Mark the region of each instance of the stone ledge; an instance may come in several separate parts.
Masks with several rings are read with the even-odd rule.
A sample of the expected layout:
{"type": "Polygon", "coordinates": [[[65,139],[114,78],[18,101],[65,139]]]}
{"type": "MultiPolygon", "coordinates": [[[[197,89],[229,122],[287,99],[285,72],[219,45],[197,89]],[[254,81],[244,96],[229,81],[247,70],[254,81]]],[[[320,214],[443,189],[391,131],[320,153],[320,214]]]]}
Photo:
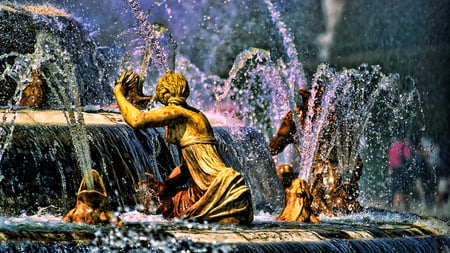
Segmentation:
{"type": "MultiPolygon", "coordinates": [[[[3,119],[6,115],[6,119],[5,123],[10,124],[13,122],[17,125],[56,125],[63,126],[68,125],[64,111],[60,110],[42,110],[20,109],[15,112],[8,112],[7,114],[5,109],[0,109],[0,119],[3,119]]],[[[98,112],[82,112],[85,125],[109,125],[126,124],[119,112],[110,112],[100,111],[98,112]]],[[[206,115],[212,126],[243,126],[242,122],[236,119],[230,118],[224,118],[224,117],[213,113],[205,112],[206,115]]]]}
{"type": "MultiPolygon", "coordinates": [[[[68,125],[66,116],[62,110],[33,110],[25,109],[19,110],[15,112],[6,113],[3,108],[0,112],[0,118],[2,119],[6,117],[6,123],[10,124],[13,122],[17,125],[68,125]]],[[[122,117],[120,113],[108,112],[97,112],[93,113],[87,112],[82,112],[83,117],[85,125],[108,125],[125,124],[122,117]]]]}
{"type": "Polygon", "coordinates": [[[174,224],[164,223],[160,225],[156,224],[148,224],[126,223],[124,227],[106,226],[101,227],[97,226],[91,226],[85,227],[81,230],[74,228],[73,230],[49,228],[49,231],[44,231],[46,228],[36,229],[30,229],[18,228],[10,230],[4,228],[0,230],[0,242],[9,241],[40,241],[60,243],[60,242],[71,243],[86,243],[92,241],[97,233],[96,229],[101,229],[103,234],[107,235],[111,231],[121,231],[122,235],[130,231],[137,235],[145,235],[150,234],[154,235],[158,234],[165,238],[174,238],[177,240],[184,240],[186,239],[195,243],[224,243],[228,244],[249,243],[260,243],[313,242],[337,240],[371,240],[385,238],[394,238],[450,237],[444,233],[440,233],[427,227],[422,227],[411,224],[406,224],[392,225],[388,227],[382,226],[368,226],[354,225],[350,226],[338,224],[322,224],[316,225],[301,223],[295,224],[293,223],[281,224],[277,227],[273,225],[266,228],[258,228],[258,225],[247,227],[234,226],[228,227],[220,225],[218,229],[213,225],[205,229],[192,228],[192,229],[174,224]]]}

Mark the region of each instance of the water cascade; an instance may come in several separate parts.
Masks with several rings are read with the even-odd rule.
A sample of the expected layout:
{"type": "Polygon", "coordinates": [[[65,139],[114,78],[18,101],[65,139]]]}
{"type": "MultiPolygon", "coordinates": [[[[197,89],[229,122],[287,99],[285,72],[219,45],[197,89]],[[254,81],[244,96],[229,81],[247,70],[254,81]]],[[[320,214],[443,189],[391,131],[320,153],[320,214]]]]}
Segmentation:
{"type": "MultiPolygon", "coordinates": [[[[49,82],[53,94],[58,94],[57,99],[59,105],[64,111],[64,115],[69,126],[71,139],[74,146],[74,152],[77,158],[76,161],[86,181],[86,185],[87,189],[93,189],[93,179],[91,171],[92,163],[90,155],[89,147],[82,110],[79,90],[74,73],[74,68],[70,61],[68,61],[69,57],[63,53],[61,62],[56,63],[58,64],[41,62],[39,63],[44,65],[51,75],[50,79],[44,76],[45,81],[49,82]],[[61,80],[56,73],[61,73],[65,80],[61,80]],[[55,86],[60,88],[59,92],[56,91],[55,86]],[[73,98],[73,105],[69,99],[69,98],[73,98]]],[[[43,51],[45,55],[52,55],[47,52],[43,51]]]]}
{"type": "MultiPolygon", "coordinates": [[[[61,211],[74,203],[75,193],[82,176],[77,173],[76,159],[70,136],[70,125],[66,124],[64,114],[58,111],[38,112],[19,110],[17,114],[15,134],[1,164],[5,174],[1,189],[3,198],[1,203],[3,214],[16,215],[26,212],[36,212],[40,207],[53,205],[61,211]],[[42,171],[44,165],[48,170],[42,171]],[[14,202],[17,197],[20,201],[14,202]]],[[[161,178],[166,178],[171,170],[179,161],[176,150],[164,140],[163,129],[140,131],[134,131],[125,125],[117,113],[83,113],[86,126],[86,136],[89,141],[89,148],[92,159],[92,168],[101,172],[111,197],[110,202],[113,207],[123,210],[133,208],[139,204],[133,188],[144,176],[144,172],[149,172],[161,178]]],[[[220,147],[228,164],[237,168],[247,177],[249,182],[255,185],[254,203],[259,210],[274,211],[282,202],[282,193],[278,182],[274,179],[261,180],[251,176],[254,172],[250,171],[259,163],[263,163],[265,167],[257,170],[270,179],[270,169],[275,166],[263,150],[264,141],[250,129],[239,127],[232,128],[224,127],[216,127],[216,136],[220,142],[220,147]],[[245,158],[240,154],[248,154],[245,158]],[[271,192],[264,190],[271,188],[271,192]],[[259,151],[251,151],[255,148],[259,151]]]]}

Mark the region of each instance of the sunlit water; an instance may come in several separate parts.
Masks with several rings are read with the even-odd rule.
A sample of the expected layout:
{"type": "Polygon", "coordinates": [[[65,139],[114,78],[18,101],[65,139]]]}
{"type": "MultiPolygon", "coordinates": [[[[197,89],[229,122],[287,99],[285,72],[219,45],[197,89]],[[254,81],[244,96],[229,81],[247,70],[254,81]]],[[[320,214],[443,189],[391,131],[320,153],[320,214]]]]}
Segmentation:
{"type": "MultiPolygon", "coordinates": [[[[350,215],[344,215],[337,217],[330,217],[322,215],[319,217],[325,226],[333,224],[339,225],[352,224],[356,227],[359,226],[376,226],[384,224],[389,225],[413,224],[431,228],[443,234],[448,234],[450,230],[449,226],[442,220],[431,218],[424,218],[414,214],[394,212],[373,209],[350,215]]],[[[102,230],[101,226],[93,225],[67,223],[62,221],[62,216],[45,213],[45,207],[41,211],[34,215],[25,215],[6,217],[0,217],[0,230],[22,230],[55,232],[76,229],[93,231],[102,230]]],[[[114,213],[124,221],[125,225],[135,224],[140,223],[155,228],[159,226],[171,228],[181,227],[199,229],[214,230],[219,228],[228,229],[233,229],[236,225],[223,225],[215,224],[190,222],[179,219],[169,221],[165,219],[160,215],[148,215],[138,211],[134,210],[121,213],[114,213]]],[[[244,228],[251,230],[260,228],[263,224],[282,225],[286,223],[275,220],[278,214],[267,213],[262,211],[255,214],[254,220],[251,225],[244,228]]],[[[298,226],[299,228],[311,226],[321,226],[323,225],[300,223],[289,223],[290,226],[298,226]]]]}
{"type": "Polygon", "coordinates": [[[93,225],[65,223],[61,222],[61,216],[44,214],[28,215],[12,217],[0,217],[0,232],[7,230],[19,233],[31,234],[36,233],[47,234],[76,233],[93,235],[94,239],[90,242],[74,244],[52,244],[25,242],[6,242],[0,243],[0,249],[13,249],[21,251],[35,249],[55,251],[80,252],[121,252],[125,250],[132,252],[152,251],[157,252],[177,252],[181,251],[194,252],[240,252],[245,249],[249,253],[262,248],[271,252],[287,252],[290,247],[296,251],[315,252],[319,250],[338,252],[350,252],[359,247],[363,248],[365,252],[379,252],[382,248],[386,252],[406,251],[411,252],[448,252],[449,248],[444,237],[441,241],[430,238],[416,239],[408,236],[401,238],[376,238],[382,234],[380,229],[408,225],[433,231],[440,234],[446,234],[450,233],[448,225],[439,220],[433,219],[426,219],[410,214],[393,213],[382,210],[373,210],[336,218],[319,217],[323,224],[288,223],[275,221],[275,215],[262,212],[255,215],[255,219],[250,226],[243,227],[203,223],[196,223],[179,220],[169,221],[164,220],[160,215],[147,215],[134,211],[124,212],[120,216],[125,223],[125,227],[105,227],[93,225]],[[261,244],[243,243],[237,244],[227,241],[227,236],[223,237],[223,232],[227,230],[230,236],[234,233],[251,235],[260,231],[275,232],[279,229],[293,231],[300,230],[306,232],[305,241],[299,242],[271,244],[267,239],[261,244]],[[363,240],[336,240],[310,241],[307,230],[313,235],[321,229],[333,228],[327,233],[346,233],[363,240]],[[207,243],[196,242],[188,237],[177,238],[175,234],[185,232],[193,234],[202,233],[209,238],[207,243]],[[215,231],[220,231],[221,236],[215,237],[215,231]]]}

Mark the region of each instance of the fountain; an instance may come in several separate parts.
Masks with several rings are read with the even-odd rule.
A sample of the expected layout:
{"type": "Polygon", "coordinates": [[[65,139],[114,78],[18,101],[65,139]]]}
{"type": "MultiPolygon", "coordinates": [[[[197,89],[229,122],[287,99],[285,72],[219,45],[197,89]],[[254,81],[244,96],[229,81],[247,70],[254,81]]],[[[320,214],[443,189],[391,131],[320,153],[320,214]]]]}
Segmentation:
{"type": "MultiPolygon", "coordinates": [[[[186,250],[193,252],[265,252],[304,251],[369,252],[383,250],[387,252],[447,252],[450,246],[449,228],[447,223],[434,217],[388,211],[385,206],[370,205],[371,199],[362,199],[367,182],[375,174],[370,171],[373,160],[378,160],[386,139],[381,128],[389,126],[387,133],[399,125],[383,125],[383,118],[400,124],[399,115],[420,124],[421,113],[406,117],[420,107],[402,108],[394,105],[412,106],[410,101],[418,98],[418,91],[392,93],[389,87],[399,87],[401,81],[397,75],[384,74],[378,66],[362,65],[358,68],[339,71],[327,65],[319,65],[310,87],[327,86],[322,104],[325,109],[299,137],[298,147],[306,154],[298,162],[296,154],[277,158],[292,160],[307,183],[311,180],[314,153],[330,154],[332,146],[336,147],[338,156],[342,157],[337,167],[347,182],[356,156],[361,153],[364,164],[360,198],[365,210],[349,215],[319,216],[321,224],[275,221],[284,204],[284,190],[276,174],[275,163],[267,149],[268,142],[284,114],[295,106],[297,89],[307,88],[307,78],[292,42],[284,40],[287,54],[276,59],[275,52],[253,48],[238,53],[227,79],[204,72],[208,61],[191,55],[198,65],[191,63],[184,55],[177,55],[173,66],[169,61],[154,69],[156,62],[168,56],[154,55],[146,40],[155,41],[154,34],[141,34],[150,25],[144,25],[126,33],[136,32],[145,38],[134,42],[142,45],[141,51],[123,52],[98,46],[95,41],[85,35],[78,22],[65,12],[49,6],[28,6],[6,3],[1,5],[1,31],[8,31],[1,54],[1,85],[0,102],[2,106],[0,165],[0,251],[33,251],[38,250],[75,252],[110,251],[140,251],[144,248],[150,251],[175,252],[186,250]],[[162,69],[173,68],[185,74],[193,90],[210,90],[210,94],[200,94],[190,99],[194,105],[205,110],[212,123],[220,152],[226,164],[241,172],[251,192],[256,217],[249,226],[240,226],[189,222],[182,220],[167,221],[155,214],[144,214],[137,187],[147,171],[163,180],[180,161],[175,148],[165,140],[163,129],[134,130],[126,125],[114,105],[112,87],[119,71],[133,66],[129,58],[142,59],[135,67],[146,80],[142,85],[145,94],[151,94],[155,77],[162,69]],[[62,222],[64,215],[76,204],[78,185],[94,168],[101,176],[110,210],[124,222],[124,226],[75,224],[62,222]],[[37,70],[47,84],[43,108],[24,107],[20,105],[22,94],[33,84],[32,73],[37,70]],[[330,111],[344,120],[335,125],[336,135],[329,147],[317,142],[330,111]],[[376,105],[391,106],[386,110],[376,105]],[[368,111],[379,114],[368,116],[368,111]],[[256,107],[254,115],[249,112],[256,107]]],[[[153,3],[145,13],[138,1],[126,1],[124,6],[139,18],[149,19],[150,13],[173,20],[190,7],[170,1],[153,3]],[[160,4],[165,7],[165,14],[155,11],[160,4]]],[[[279,29],[286,29],[278,4],[264,1],[274,22],[279,29]]],[[[224,8],[232,16],[232,1],[226,1],[224,8]]],[[[280,36],[292,40],[288,29],[280,36]]],[[[205,45],[210,38],[205,38],[198,43],[205,45]]],[[[91,181],[99,179],[96,174],[91,181]]]]}

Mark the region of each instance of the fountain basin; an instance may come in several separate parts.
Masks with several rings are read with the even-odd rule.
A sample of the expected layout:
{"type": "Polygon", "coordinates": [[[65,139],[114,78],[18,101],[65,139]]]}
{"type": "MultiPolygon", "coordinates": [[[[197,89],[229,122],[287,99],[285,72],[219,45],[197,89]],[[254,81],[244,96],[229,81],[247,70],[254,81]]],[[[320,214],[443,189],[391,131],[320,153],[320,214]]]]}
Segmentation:
{"type": "Polygon", "coordinates": [[[90,252],[94,250],[113,251],[124,250],[134,252],[148,251],[155,252],[179,252],[184,249],[193,252],[258,252],[380,252],[439,252],[447,252],[450,248],[450,237],[448,231],[448,225],[441,221],[430,218],[423,218],[408,214],[402,214],[379,210],[369,210],[357,215],[334,218],[321,217],[324,223],[318,224],[291,223],[274,221],[267,215],[259,216],[250,226],[231,226],[211,224],[185,223],[181,221],[162,221],[161,217],[153,215],[138,217],[131,213],[124,214],[125,227],[120,227],[62,223],[53,217],[54,221],[49,221],[48,216],[35,217],[21,218],[10,219],[8,227],[4,220],[0,227],[0,249],[46,249],[51,252],[64,250],[64,252],[90,252]]]}

